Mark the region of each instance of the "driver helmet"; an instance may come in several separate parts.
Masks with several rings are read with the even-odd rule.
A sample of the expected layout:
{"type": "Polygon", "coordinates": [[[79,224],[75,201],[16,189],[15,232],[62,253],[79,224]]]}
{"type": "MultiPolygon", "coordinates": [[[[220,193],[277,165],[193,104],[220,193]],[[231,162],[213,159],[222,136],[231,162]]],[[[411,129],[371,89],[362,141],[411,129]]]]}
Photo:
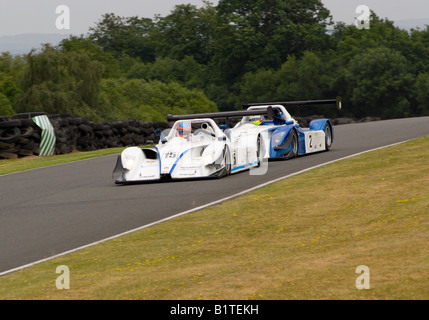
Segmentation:
{"type": "Polygon", "coordinates": [[[254,124],[259,126],[262,122],[263,121],[262,116],[258,115],[260,116],[249,116],[249,122],[250,122],[254,124]]]}
{"type": "Polygon", "coordinates": [[[192,128],[191,123],[186,121],[182,121],[184,122],[179,123],[177,127],[177,136],[182,138],[186,138],[191,134],[192,128]]]}

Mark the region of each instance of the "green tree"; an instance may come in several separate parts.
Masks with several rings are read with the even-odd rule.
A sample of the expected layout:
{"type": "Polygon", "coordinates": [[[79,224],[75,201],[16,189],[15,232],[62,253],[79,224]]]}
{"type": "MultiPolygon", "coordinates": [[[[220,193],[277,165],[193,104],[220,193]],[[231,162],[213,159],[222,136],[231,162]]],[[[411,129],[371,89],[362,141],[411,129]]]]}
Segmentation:
{"type": "Polygon", "coordinates": [[[1,103],[3,104],[2,108],[4,114],[12,115],[10,114],[15,112],[13,106],[18,99],[22,96],[23,92],[20,87],[21,79],[26,67],[26,65],[21,56],[14,57],[8,52],[3,52],[0,56],[0,93],[2,94],[1,103]]]}
{"type": "Polygon", "coordinates": [[[416,93],[416,99],[418,103],[417,109],[416,111],[416,115],[428,116],[429,114],[429,73],[419,73],[416,79],[415,87],[416,93]]]}
{"type": "Polygon", "coordinates": [[[411,63],[412,71],[415,75],[422,72],[429,72],[429,26],[426,26],[426,28],[422,30],[412,30],[409,34],[409,40],[407,45],[406,54],[405,56],[408,58],[411,63]]]}
{"type": "Polygon", "coordinates": [[[154,26],[152,19],[135,17],[120,17],[112,13],[108,13],[103,15],[101,20],[95,26],[90,28],[89,38],[97,44],[101,48],[106,51],[110,52],[116,57],[125,54],[134,57],[139,57],[143,62],[152,61],[155,59],[155,47],[151,36],[154,26]]]}
{"type": "MultiPolygon", "coordinates": [[[[241,89],[241,99],[256,102],[282,101],[305,100],[311,100],[336,97],[336,95],[331,93],[331,80],[323,57],[314,52],[306,51],[301,58],[297,58],[293,55],[289,56],[286,62],[282,64],[281,68],[277,70],[269,70],[261,69],[253,73],[246,73],[243,78],[243,83],[241,89]]],[[[334,115],[335,110],[331,107],[321,107],[313,108],[307,107],[299,112],[303,115],[316,112],[321,112],[327,116],[334,115]]]]}
{"type": "Polygon", "coordinates": [[[22,97],[16,104],[16,110],[20,112],[37,111],[44,111],[50,113],[71,113],[77,116],[84,116],[91,119],[101,119],[104,110],[99,109],[98,98],[100,87],[100,80],[103,73],[103,64],[96,60],[91,60],[90,56],[85,52],[64,52],[54,48],[49,45],[45,45],[41,53],[34,54],[33,52],[28,55],[28,68],[23,85],[23,91],[25,92],[22,97]]]}
{"type": "Polygon", "coordinates": [[[308,100],[315,99],[322,96],[324,91],[322,77],[324,71],[322,61],[315,53],[308,51],[307,50],[299,60],[294,56],[289,56],[288,60],[284,63],[279,71],[279,77],[280,81],[276,96],[282,100],[308,100]]]}
{"type": "Polygon", "coordinates": [[[414,77],[409,71],[409,64],[405,57],[397,51],[384,47],[369,48],[364,52],[353,57],[349,62],[345,78],[346,82],[346,94],[349,98],[354,110],[354,114],[359,117],[370,116],[377,116],[385,118],[403,117],[411,115],[410,100],[412,93],[411,88],[415,81],[414,77]]]}
{"type": "Polygon", "coordinates": [[[250,72],[246,73],[243,77],[240,94],[242,102],[264,102],[273,101],[276,99],[277,91],[279,84],[279,72],[272,70],[260,69],[254,72],[250,72]]]}
{"type": "Polygon", "coordinates": [[[374,12],[371,12],[370,29],[359,29],[354,25],[347,25],[340,23],[335,26],[331,41],[335,49],[331,51],[332,55],[332,59],[338,59],[346,64],[355,56],[362,53],[371,48],[384,47],[392,49],[402,54],[410,62],[411,72],[417,71],[419,66],[423,66],[418,61],[426,62],[429,56],[427,51],[424,47],[428,45],[427,38],[422,32],[414,30],[411,34],[407,31],[399,28],[395,26],[393,21],[379,18],[374,12]]]}
{"type": "Polygon", "coordinates": [[[223,80],[232,83],[245,73],[255,71],[261,68],[270,69],[278,69],[286,59],[288,55],[300,56],[306,50],[321,50],[325,48],[328,37],[326,28],[330,23],[330,17],[329,12],[319,0],[309,0],[305,1],[289,0],[220,0],[218,6],[218,17],[221,22],[217,30],[217,35],[214,41],[215,53],[213,65],[223,71],[224,75],[223,80]]]}
{"type": "Polygon", "coordinates": [[[102,77],[108,77],[117,76],[119,72],[118,60],[115,58],[111,52],[103,50],[94,41],[87,37],[79,36],[81,37],[71,36],[69,38],[65,39],[58,45],[58,49],[63,52],[70,52],[83,53],[88,55],[91,60],[95,60],[101,62],[103,65],[103,72],[102,77]]]}
{"type": "Polygon", "coordinates": [[[201,90],[185,88],[176,82],[165,83],[157,80],[147,81],[140,79],[121,80],[107,79],[102,81],[102,90],[110,107],[116,110],[114,112],[120,119],[130,119],[130,118],[147,121],[166,121],[166,114],[171,113],[180,114],[193,113],[216,112],[218,109],[215,103],[209,100],[201,90]]]}
{"type": "Polygon", "coordinates": [[[15,112],[13,108],[12,104],[6,96],[1,92],[0,93],[0,116],[12,116],[15,112]]]}
{"type": "Polygon", "coordinates": [[[0,92],[1,92],[13,103],[22,95],[22,91],[19,87],[17,83],[15,78],[11,75],[7,75],[0,73],[0,92]]]}
{"type": "Polygon", "coordinates": [[[188,88],[197,88],[201,89],[205,87],[208,77],[206,71],[206,66],[198,63],[192,56],[187,56],[181,60],[177,60],[167,57],[157,57],[153,63],[145,63],[136,61],[130,66],[126,75],[129,78],[151,80],[158,80],[164,82],[177,82],[188,88]]]}
{"type": "Polygon", "coordinates": [[[157,56],[165,57],[169,57],[176,60],[182,60],[188,56],[192,57],[199,63],[206,64],[212,59],[212,43],[214,36],[217,22],[216,15],[216,9],[210,2],[204,1],[204,6],[198,9],[196,6],[189,4],[179,5],[175,6],[173,11],[165,17],[159,17],[156,26],[156,33],[153,37],[156,42],[156,50],[157,56]]]}

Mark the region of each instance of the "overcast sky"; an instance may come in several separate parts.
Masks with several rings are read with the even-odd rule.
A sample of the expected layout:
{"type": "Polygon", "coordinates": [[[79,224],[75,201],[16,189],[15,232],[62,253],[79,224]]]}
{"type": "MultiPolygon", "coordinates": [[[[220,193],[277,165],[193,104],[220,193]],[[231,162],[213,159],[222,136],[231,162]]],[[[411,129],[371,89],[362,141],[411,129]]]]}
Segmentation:
{"type": "MultiPolygon", "coordinates": [[[[90,26],[94,26],[104,13],[112,12],[120,16],[135,16],[153,18],[155,14],[168,15],[176,4],[191,3],[199,7],[203,4],[202,0],[79,0],[0,0],[0,36],[28,33],[70,33],[75,35],[86,34],[90,26]],[[56,26],[56,20],[61,15],[56,13],[56,8],[61,5],[66,5],[70,10],[70,30],[59,30],[56,26]]],[[[352,24],[358,15],[355,10],[358,5],[366,5],[382,18],[388,18],[395,21],[409,19],[429,18],[429,1],[424,0],[321,0],[330,11],[335,21],[343,21],[347,24],[352,24]]],[[[219,0],[211,0],[212,4],[217,4],[219,0]]]]}

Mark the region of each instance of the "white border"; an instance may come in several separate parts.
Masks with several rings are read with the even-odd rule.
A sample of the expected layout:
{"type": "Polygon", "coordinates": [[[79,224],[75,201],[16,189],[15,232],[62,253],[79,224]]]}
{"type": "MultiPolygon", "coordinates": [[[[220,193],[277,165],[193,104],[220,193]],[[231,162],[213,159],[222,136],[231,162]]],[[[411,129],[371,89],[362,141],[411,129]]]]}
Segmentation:
{"type": "MultiPolygon", "coordinates": [[[[240,196],[274,183],[306,172],[317,168],[343,160],[361,155],[370,152],[405,143],[414,139],[409,139],[404,141],[368,150],[347,156],[326,162],[300,171],[275,179],[256,186],[245,190],[238,193],[206,204],[171,216],[137,228],[112,236],[89,244],[48,257],[25,265],[1,272],[0,277],[10,273],[24,269],[35,265],[44,262],[90,247],[131,233],[135,232],[178,217],[216,205],[240,196]]],[[[84,159],[78,161],[90,160],[92,159],[84,159]]]]}

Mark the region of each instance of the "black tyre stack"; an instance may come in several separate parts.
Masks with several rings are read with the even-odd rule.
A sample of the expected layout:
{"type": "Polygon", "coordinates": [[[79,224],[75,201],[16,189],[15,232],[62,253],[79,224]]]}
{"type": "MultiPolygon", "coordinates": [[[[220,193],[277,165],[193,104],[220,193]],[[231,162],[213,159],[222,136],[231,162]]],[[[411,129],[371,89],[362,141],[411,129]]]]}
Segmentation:
{"type": "MultiPolygon", "coordinates": [[[[159,133],[169,127],[168,123],[160,122],[152,123],[134,120],[120,121],[101,123],[95,123],[83,118],[77,117],[73,117],[69,114],[47,114],[54,128],[56,140],[55,154],[66,154],[75,151],[92,151],[100,149],[118,147],[137,146],[152,143],[157,143],[159,140],[159,133]]],[[[14,159],[29,156],[38,156],[42,130],[33,122],[32,117],[40,115],[46,115],[46,113],[38,113],[34,112],[17,114],[9,118],[4,116],[0,117],[0,159],[14,159]]]]}
{"type": "Polygon", "coordinates": [[[28,113],[24,114],[19,114],[15,115],[10,119],[6,117],[0,117],[0,159],[14,159],[20,157],[35,155],[39,155],[39,147],[41,136],[41,129],[33,122],[32,117],[43,114],[44,113],[28,113]]]}

